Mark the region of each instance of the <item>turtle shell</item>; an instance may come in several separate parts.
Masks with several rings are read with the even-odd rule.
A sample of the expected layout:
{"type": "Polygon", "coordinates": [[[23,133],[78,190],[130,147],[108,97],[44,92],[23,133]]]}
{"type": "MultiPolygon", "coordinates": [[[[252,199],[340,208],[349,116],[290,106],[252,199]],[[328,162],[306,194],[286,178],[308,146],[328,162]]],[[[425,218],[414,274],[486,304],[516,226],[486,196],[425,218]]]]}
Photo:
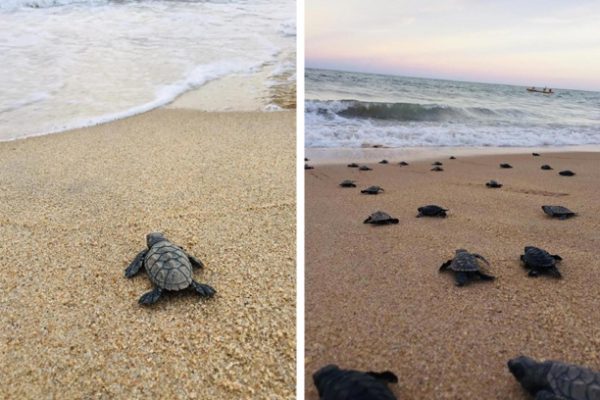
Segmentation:
{"type": "Polygon", "coordinates": [[[480,266],[477,259],[470,253],[466,251],[457,251],[456,255],[449,266],[450,269],[454,271],[465,272],[476,272],[481,270],[480,266]]]}
{"type": "Polygon", "coordinates": [[[396,224],[399,222],[398,219],[392,217],[388,214],[384,212],[380,211],[377,211],[373,213],[363,222],[365,223],[378,224],[382,224],[391,223],[396,224]]]}
{"type": "Polygon", "coordinates": [[[545,213],[550,216],[554,216],[561,217],[561,216],[566,217],[574,216],[576,214],[575,213],[567,208],[562,206],[557,206],[546,205],[542,206],[544,213],[545,213]]]}
{"type": "Polygon", "coordinates": [[[546,251],[542,249],[536,247],[530,246],[526,246],[524,252],[523,261],[529,265],[538,268],[550,268],[556,265],[556,260],[546,251]]]}
{"type": "Polygon", "coordinates": [[[350,180],[345,180],[340,183],[341,188],[342,187],[356,187],[356,185],[354,181],[350,180]]]}
{"type": "Polygon", "coordinates": [[[396,383],[398,379],[395,374],[389,371],[380,373],[341,369],[336,365],[328,365],[317,371],[313,376],[313,380],[319,394],[320,400],[363,400],[367,399],[390,400],[397,399],[387,385],[389,383],[396,383]]]}
{"type": "Polygon", "coordinates": [[[180,290],[189,287],[192,282],[192,267],[188,257],[181,248],[166,240],[157,243],[149,249],[145,257],[145,268],[151,281],[158,287],[174,291],[180,290]]]}
{"type": "Polygon", "coordinates": [[[552,392],[561,398],[579,400],[587,400],[600,399],[600,373],[584,367],[576,365],[563,363],[558,361],[550,361],[551,367],[546,376],[546,379],[552,392]]]}
{"type": "Polygon", "coordinates": [[[449,211],[448,210],[436,205],[425,205],[427,206],[420,207],[416,210],[426,216],[436,216],[445,213],[445,211],[449,211]]]}

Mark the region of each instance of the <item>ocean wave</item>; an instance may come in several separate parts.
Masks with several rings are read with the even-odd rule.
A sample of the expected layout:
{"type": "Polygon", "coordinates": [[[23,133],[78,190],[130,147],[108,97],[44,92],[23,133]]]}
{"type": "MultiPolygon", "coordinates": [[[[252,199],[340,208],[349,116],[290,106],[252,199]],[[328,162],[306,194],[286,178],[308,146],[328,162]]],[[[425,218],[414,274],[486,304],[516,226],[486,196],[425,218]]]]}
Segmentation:
{"type": "Polygon", "coordinates": [[[285,37],[295,37],[296,35],[296,23],[295,19],[291,19],[289,20],[281,23],[278,30],[278,33],[285,37]]]}
{"type": "MultiPolygon", "coordinates": [[[[78,6],[100,6],[112,3],[139,2],[141,0],[2,0],[0,3],[0,11],[13,11],[21,9],[40,9],[65,6],[73,5],[78,6]]],[[[167,2],[203,3],[231,3],[233,0],[161,0],[167,2]]]]}

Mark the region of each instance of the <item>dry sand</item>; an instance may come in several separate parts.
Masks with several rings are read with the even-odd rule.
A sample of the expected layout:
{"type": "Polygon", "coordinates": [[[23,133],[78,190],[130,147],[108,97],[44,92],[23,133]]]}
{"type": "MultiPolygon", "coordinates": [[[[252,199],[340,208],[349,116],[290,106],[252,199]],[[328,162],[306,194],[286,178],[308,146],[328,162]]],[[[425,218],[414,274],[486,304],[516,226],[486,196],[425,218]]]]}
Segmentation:
{"type": "Polygon", "coordinates": [[[205,113],[191,110],[162,110],[82,130],[0,144],[0,345],[0,398],[130,399],[134,398],[289,399],[295,391],[295,113],[205,113]],[[143,246],[146,232],[160,229],[171,239],[205,262],[206,269],[194,272],[196,280],[216,287],[218,294],[207,302],[191,292],[167,295],[151,308],[140,307],[136,300],[152,286],[144,272],[130,281],[123,276],[124,269],[143,246]]]}
{"type": "Polygon", "coordinates": [[[597,206],[600,195],[600,152],[531,155],[474,156],[448,160],[448,152],[442,159],[445,172],[430,172],[432,160],[414,162],[409,166],[371,164],[373,171],[363,172],[340,165],[316,165],[314,170],[306,171],[306,387],[308,399],[318,399],[310,375],[326,363],[336,363],[345,368],[380,370],[390,369],[398,374],[400,382],[392,388],[400,399],[530,399],[510,374],[506,366],[508,359],[520,354],[581,364],[600,370],[600,211],[597,206]],[[438,268],[459,247],[483,254],[491,263],[491,272],[498,278],[493,282],[475,282],[465,287],[455,287],[452,274],[439,274],[438,268]],[[563,281],[547,277],[528,278],[518,259],[525,245],[535,245],[562,256],[563,281]],[[542,204],[564,205],[579,213],[577,217],[562,221],[548,218],[540,208],[542,204]],[[375,210],[383,210],[400,219],[399,225],[374,227],[361,222],[375,210]],[[418,206],[435,203],[450,209],[447,219],[415,218],[418,206]],[[386,192],[376,196],[360,195],[360,189],[374,184],[382,186],[386,192]],[[352,189],[339,188],[338,183],[344,179],[356,179],[359,187],[352,189]],[[487,189],[483,183],[491,179],[500,180],[505,186],[500,189],[487,189]],[[578,174],[573,177],[560,177],[557,171],[569,168],[578,174]],[[514,169],[499,169],[499,162],[510,162],[514,169]],[[544,162],[554,167],[553,171],[539,170],[544,162]]]}

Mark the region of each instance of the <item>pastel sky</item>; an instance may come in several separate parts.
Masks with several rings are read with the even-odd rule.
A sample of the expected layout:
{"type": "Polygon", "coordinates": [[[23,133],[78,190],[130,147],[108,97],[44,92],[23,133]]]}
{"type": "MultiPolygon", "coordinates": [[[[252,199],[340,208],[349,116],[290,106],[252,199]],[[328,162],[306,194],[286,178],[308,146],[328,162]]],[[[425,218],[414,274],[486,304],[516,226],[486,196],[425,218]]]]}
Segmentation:
{"type": "Polygon", "coordinates": [[[514,0],[495,1],[475,0],[306,0],[306,51],[306,67],[321,68],[459,80],[595,90],[600,90],[600,1],[514,0]]]}

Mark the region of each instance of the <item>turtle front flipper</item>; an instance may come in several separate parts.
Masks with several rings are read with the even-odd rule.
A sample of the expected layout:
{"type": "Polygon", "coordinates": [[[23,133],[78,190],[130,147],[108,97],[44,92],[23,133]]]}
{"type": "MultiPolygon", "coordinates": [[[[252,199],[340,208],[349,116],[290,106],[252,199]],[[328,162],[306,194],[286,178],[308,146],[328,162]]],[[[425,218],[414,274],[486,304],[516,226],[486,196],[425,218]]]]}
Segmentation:
{"type": "Polygon", "coordinates": [[[549,391],[544,390],[537,392],[537,393],[534,400],[565,400],[565,398],[563,397],[558,396],[549,391]]]}
{"type": "Polygon", "coordinates": [[[389,371],[377,372],[369,371],[365,373],[371,376],[378,380],[379,380],[390,383],[397,383],[398,381],[398,377],[393,372],[389,371]]]}
{"type": "Polygon", "coordinates": [[[213,297],[216,292],[216,290],[210,286],[206,284],[202,284],[194,280],[192,280],[191,286],[200,296],[205,297],[213,297]]]}
{"type": "Polygon", "coordinates": [[[140,304],[145,305],[150,305],[156,303],[160,297],[163,291],[163,289],[158,287],[156,287],[151,291],[146,293],[140,297],[139,302],[140,304]]]}
{"type": "Polygon", "coordinates": [[[188,258],[192,266],[198,268],[203,268],[204,266],[203,262],[201,261],[197,258],[193,256],[189,255],[188,254],[188,258]]]}
{"type": "Polygon", "coordinates": [[[449,267],[452,262],[452,260],[449,260],[447,261],[440,266],[439,271],[441,272],[445,270],[449,267]]]}
{"type": "Polygon", "coordinates": [[[140,251],[130,265],[126,268],[125,273],[126,278],[130,278],[134,276],[138,273],[141,268],[143,264],[144,258],[147,252],[147,249],[140,251]]]}
{"type": "Polygon", "coordinates": [[[559,261],[562,261],[562,257],[558,255],[551,255],[551,258],[552,256],[555,260],[559,261]]]}
{"type": "Polygon", "coordinates": [[[479,271],[478,274],[481,280],[485,280],[490,281],[495,280],[495,277],[486,273],[479,271]]]}
{"type": "Polygon", "coordinates": [[[548,274],[556,278],[561,279],[562,277],[561,273],[560,273],[556,267],[550,267],[552,268],[548,268],[548,274]]]}
{"type": "Polygon", "coordinates": [[[481,255],[476,253],[472,253],[473,256],[483,261],[489,266],[490,266],[490,263],[481,255]]]}

